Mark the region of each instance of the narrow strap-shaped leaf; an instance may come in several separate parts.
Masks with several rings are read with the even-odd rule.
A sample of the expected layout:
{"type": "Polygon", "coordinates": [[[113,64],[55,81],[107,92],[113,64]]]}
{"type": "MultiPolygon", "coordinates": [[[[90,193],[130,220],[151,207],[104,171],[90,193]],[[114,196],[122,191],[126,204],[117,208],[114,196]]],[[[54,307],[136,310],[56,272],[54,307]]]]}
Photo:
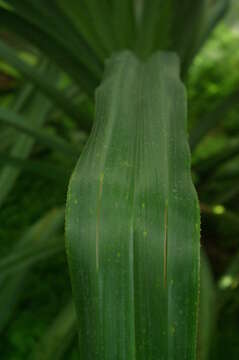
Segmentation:
{"type": "MultiPolygon", "coordinates": [[[[43,248],[43,245],[47,249],[55,238],[56,235],[63,226],[64,214],[64,209],[54,209],[50,211],[37,222],[28,229],[14,247],[12,251],[12,256],[16,255],[23,250],[28,248],[35,249],[35,254],[37,255],[39,248],[43,248]]],[[[13,313],[14,310],[22,294],[25,289],[25,285],[28,273],[32,265],[41,259],[35,255],[35,257],[24,266],[17,270],[11,275],[0,273],[0,333],[3,331],[13,313]]]]}
{"type": "Polygon", "coordinates": [[[33,98],[33,94],[35,91],[35,87],[31,84],[24,84],[26,85],[22,86],[17,95],[14,99],[13,104],[11,104],[11,109],[16,112],[22,112],[26,103],[31,99],[33,98]]]}
{"type": "Polygon", "coordinates": [[[69,156],[77,156],[78,152],[73,146],[66,141],[60,137],[55,135],[51,135],[44,131],[40,129],[35,128],[27,123],[25,119],[21,116],[10,110],[2,108],[0,108],[0,122],[6,124],[4,125],[12,127],[17,130],[22,132],[49,147],[53,149],[64,153],[69,156]]]}
{"type": "Polygon", "coordinates": [[[199,50],[203,45],[208,38],[210,34],[216,26],[219,21],[224,17],[230,6],[231,1],[229,0],[218,0],[212,5],[212,9],[208,12],[208,17],[205,26],[205,28],[202,34],[201,40],[200,42],[197,50],[199,50]]]}
{"type": "Polygon", "coordinates": [[[39,245],[32,248],[22,249],[18,253],[12,254],[0,260],[0,268],[1,276],[6,276],[11,275],[39,261],[40,260],[45,259],[57,253],[62,252],[64,248],[62,238],[53,237],[52,243],[49,245],[39,244],[39,245]]]}
{"type": "Polygon", "coordinates": [[[53,164],[47,161],[31,160],[27,159],[25,160],[18,157],[10,156],[4,153],[0,152],[0,164],[14,167],[26,170],[27,171],[37,174],[42,177],[46,177],[47,178],[52,179],[59,183],[65,182],[69,174],[69,169],[59,166],[53,164]]]}
{"type": "Polygon", "coordinates": [[[141,54],[141,56],[146,57],[152,53],[155,48],[160,49],[168,49],[170,42],[170,35],[172,24],[173,5],[171,0],[167,1],[163,0],[153,0],[148,2],[144,0],[143,5],[142,20],[139,29],[137,45],[137,52],[141,54]],[[156,38],[157,40],[157,46],[156,43],[156,38]]]}
{"type": "Polygon", "coordinates": [[[0,315],[0,335],[4,329],[7,325],[12,316],[17,305],[25,288],[26,282],[25,270],[21,272],[14,275],[16,276],[7,278],[0,286],[0,306],[1,310],[0,315]]]}
{"type": "Polygon", "coordinates": [[[179,78],[179,59],[172,53],[157,53],[145,63],[141,63],[129,52],[123,52],[108,61],[103,82],[96,92],[96,116],[95,125],[89,141],[74,171],[69,187],[66,218],[66,233],[67,249],[74,295],[78,314],[80,343],[80,358],[87,360],[134,359],[138,360],[171,359],[196,360],[196,341],[199,265],[199,208],[196,193],[191,180],[189,147],[187,142],[186,121],[186,102],[185,89],[179,78]]]}
{"type": "Polygon", "coordinates": [[[215,325],[216,316],[215,302],[215,289],[213,276],[209,261],[206,255],[202,249],[201,253],[200,286],[200,302],[199,323],[198,346],[198,360],[208,360],[209,358],[210,345],[211,345],[213,337],[213,332],[215,325]]]}
{"type": "MultiPolygon", "coordinates": [[[[31,125],[39,127],[46,121],[47,115],[51,107],[51,106],[48,100],[40,94],[37,93],[32,86],[28,86],[24,89],[22,94],[20,94],[19,99],[13,108],[24,113],[24,117],[31,120],[31,125]]],[[[22,169],[5,166],[0,170],[0,208],[13,186],[22,169]]],[[[29,155],[33,146],[34,142],[33,138],[27,135],[19,133],[10,153],[11,156],[17,156],[22,159],[26,159],[29,155]]],[[[53,75],[47,71],[45,72],[49,76],[53,75]]],[[[15,111],[10,112],[15,116],[15,111]]]]}
{"type": "Polygon", "coordinates": [[[187,71],[198,44],[203,27],[207,0],[196,0],[192,1],[186,0],[150,0],[152,1],[143,0],[143,9],[142,20],[139,27],[138,38],[136,46],[137,53],[146,58],[152,53],[157,50],[169,50],[177,52],[180,56],[182,67],[181,72],[185,75],[187,71]]]}
{"type": "Polygon", "coordinates": [[[80,111],[69,99],[64,96],[62,92],[55,87],[47,78],[34,67],[29,65],[25,62],[20,59],[16,54],[16,52],[7,45],[0,41],[0,55],[2,59],[15,68],[24,76],[29,80],[35,84],[40,90],[48,96],[48,98],[67,114],[78,120],[79,120],[80,124],[83,129],[88,130],[91,128],[91,124],[85,119],[80,117],[80,111]]]}
{"type": "Polygon", "coordinates": [[[78,60],[79,64],[85,67],[85,72],[89,71],[93,74],[100,75],[101,69],[100,65],[95,55],[81,36],[81,34],[75,33],[70,22],[64,14],[62,14],[61,9],[55,4],[53,0],[50,2],[44,0],[40,3],[29,0],[22,0],[20,4],[18,0],[8,0],[16,12],[22,17],[26,19],[31,23],[42,29],[56,40],[62,44],[65,50],[73,59],[78,60]]]}
{"type": "Polygon", "coordinates": [[[89,15],[88,21],[92,22],[93,25],[109,55],[117,48],[116,43],[114,36],[114,32],[113,23],[111,16],[110,8],[108,0],[100,0],[102,1],[94,0],[80,0],[87,7],[89,15]]]}
{"type": "Polygon", "coordinates": [[[56,0],[60,8],[66,13],[73,23],[78,31],[80,32],[87,42],[94,50],[100,60],[104,61],[103,60],[106,56],[108,52],[105,48],[103,39],[99,35],[96,30],[93,23],[90,19],[89,13],[87,5],[83,1],[73,0],[69,0],[66,4],[66,0],[56,0]]]}
{"type": "MultiPolygon", "coordinates": [[[[25,84],[27,85],[22,86],[19,91],[9,104],[9,107],[13,110],[17,112],[23,111],[24,107],[33,93],[33,91],[34,87],[30,84],[25,84]]],[[[3,129],[2,127],[1,132],[0,138],[1,146],[0,144],[1,151],[6,151],[4,150],[8,149],[16,143],[17,134],[15,134],[13,129],[9,128],[8,128],[3,129]]]]}
{"type": "Polygon", "coordinates": [[[220,174],[221,167],[227,165],[227,163],[230,163],[233,159],[239,155],[239,139],[235,139],[228,143],[227,147],[222,149],[222,150],[217,153],[212,155],[206,159],[205,159],[197,164],[194,168],[194,169],[199,177],[200,175],[200,186],[205,180],[207,183],[211,180],[216,178],[214,177],[219,173],[220,174]]]}
{"type": "MultiPolygon", "coordinates": [[[[47,0],[42,0],[40,4],[38,0],[25,0],[30,4],[34,3],[34,8],[42,14],[45,21],[49,22],[49,26],[52,26],[52,30],[59,39],[60,40],[64,39],[64,43],[67,48],[69,48],[72,53],[81,62],[95,74],[101,75],[102,67],[102,59],[98,58],[94,50],[90,46],[90,45],[84,38],[81,33],[77,29],[74,24],[68,16],[66,12],[61,10],[63,9],[58,5],[58,0],[53,0],[50,2],[47,0]],[[49,15],[52,20],[53,17],[55,22],[49,21],[49,15]]],[[[100,1],[100,7],[102,8],[103,1],[100,1]]],[[[102,18],[100,22],[105,22],[102,18]]]]}
{"type": "MultiPolygon", "coordinates": [[[[22,254],[27,254],[27,252],[35,253],[37,259],[38,250],[45,249],[47,250],[48,247],[53,247],[57,244],[59,244],[59,239],[56,239],[59,234],[59,231],[62,230],[64,222],[64,211],[63,207],[58,209],[53,209],[48,212],[27,230],[15,245],[10,255],[5,258],[0,258],[0,261],[3,267],[5,267],[6,259],[20,259],[22,254]]],[[[4,278],[6,278],[7,270],[6,273],[0,272],[0,286],[4,278]]]]}
{"type": "Polygon", "coordinates": [[[73,340],[76,335],[77,331],[76,320],[76,316],[74,306],[71,300],[61,311],[53,322],[50,327],[42,337],[33,352],[32,357],[33,360],[58,360],[62,359],[65,352],[73,340]]]}
{"type": "Polygon", "coordinates": [[[181,72],[185,78],[185,76],[195,54],[199,43],[203,28],[204,24],[205,16],[208,10],[208,0],[196,0],[192,1],[188,0],[181,0],[180,2],[177,0],[170,0],[173,4],[171,9],[172,17],[172,24],[171,41],[169,49],[175,51],[179,54],[181,61],[181,72]]]}
{"type": "Polygon", "coordinates": [[[76,59],[71,56],[71,54],[67,53],[61,43],[51,35],[45,32],[44,29],[39,29],[36,25],[32,24],[27,20],[12,12],[0,8],[0,16],[1,26],[19,35],[25,39],[29,41],[37,47],[64,70],[67,73],[80,85],[83,91],[92,96],[93,90],[97,84],[98,79],[97,79],[88,72],[86,70],[76,59]]]}
{"type": "Polygon", "coordinates": [[[208,133],[219,125],[225,118],[225,114],[231,109],[233,105],[238,103],[239,97],[239,92],[237,88],[225,98],[215,105],[215,108],[211,111],[205,114],[205,115],[192,129],[190,135],[190,145],[192,152],[200,142],[208,133]]]}
{"type": "Polygon", "coordinates": [[[112,9],[112,18],[115,31],[115,37],[117,41],[117,48],[120,49],[127,49],[125,48],[131,49],[134,45],[136,38],[136,22],[134,4],[134,0],[120,0],[122,1],[114,0],[110,0],[111,5],[112,9]]]}

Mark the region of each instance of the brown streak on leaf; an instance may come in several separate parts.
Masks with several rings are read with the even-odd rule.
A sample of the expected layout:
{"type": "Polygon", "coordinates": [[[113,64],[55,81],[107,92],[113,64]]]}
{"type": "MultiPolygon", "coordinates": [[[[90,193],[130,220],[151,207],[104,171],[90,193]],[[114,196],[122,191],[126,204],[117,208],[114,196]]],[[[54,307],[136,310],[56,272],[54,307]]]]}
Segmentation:
{"type": "Polygon", "coordinates": [[[164,288],[166,288],[167,284],[167,256],[168,238],[168,204],[167,201],[165,205],[164,218],[164,288]]]}
{"type": "Polygon", "coordinates": [[[100,212],[100,207],[102,194],[103,186],[104,175],[102,172],[100,175],[99,193],[98,197],[97,214],[96,231],[96,268],[98,272],[99,266],[99,230],[100,212]]]}

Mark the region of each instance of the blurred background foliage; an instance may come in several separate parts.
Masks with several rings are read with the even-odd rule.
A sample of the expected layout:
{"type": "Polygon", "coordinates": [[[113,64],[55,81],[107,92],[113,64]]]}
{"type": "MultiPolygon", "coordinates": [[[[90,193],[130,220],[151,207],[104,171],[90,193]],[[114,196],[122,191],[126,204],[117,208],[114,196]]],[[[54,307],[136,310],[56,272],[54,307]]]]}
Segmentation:
{"type": "MultiPolygon", "coordinates": [[[[103,66],[92,60],[91,54],[87,51],[90,68],[89,76],[83,64],[81,69],[75,71],[82,62],[74,50],[77,39],[73,30],[69,27],[65,34],[63,24],[57,22],[57,17],[53,17],[39,37],[34,32],[41,27],[36,16],[32,24],[28,21],[29,29],[20,23],[25,17],[6,16],[6,1],[0,1],[0,206],[0,354],[2,360],[49,359],[77,359],[77,341],[74,311],[71,301],[71,292],[64,250],[63,232],[64,222],[64,207],[68,180],[76,160],[86,142],[93,118],[93,89],[99,80],[103,66]],[[63,43],[66,49],[63,57],[60,51],[63,43]],[[69,36],[71,40],[69,47],[65,45],[69,36]],[[45,35],[49,36],[49,43],[44,42],[45,35]],[[52,58],[60,67],[53,65],[52,58]],[[49,59],[42,54],[49,53],[49,59]],[[56,42],[50,42],[51,36],[56,42]]],[[[192,172],[201,203],[202,224],[201,301],[199,328],[199,345],[198,350],[200,359],[239,359],[239,70],[239,3],[235,0],[223,21],[216,27],[194,60],[185,79],[188,91],[189,105],[189,139],[192,151],[192,172]]],[[[39,8],[34,0],[29,13],[33,18],[39,8]]],[[[95,39],[84,27],[84,33],[93,45],[95,39]]],[[[105,57],[100,48],[94,47],[101,59],[105,57]]],[[[111,40],[109,35],[108,46],[111,40]]]]}

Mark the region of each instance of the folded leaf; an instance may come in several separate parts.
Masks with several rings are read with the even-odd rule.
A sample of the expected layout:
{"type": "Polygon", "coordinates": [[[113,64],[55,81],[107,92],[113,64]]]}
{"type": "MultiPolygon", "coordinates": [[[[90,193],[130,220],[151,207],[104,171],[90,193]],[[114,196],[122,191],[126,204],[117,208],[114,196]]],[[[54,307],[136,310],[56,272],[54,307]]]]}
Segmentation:
{"type": "Polygon", "coordinates": [[[67,251],[79,323],[80,358],[97,360],[124,359],[150,360],[157,359],[183,359],[194,360],[196,355],[196,341],[199,265],[199,208],[196,193],[192,183],[190,169],[190,156],[186,130],[186,102],[185,89],[179,78],[179,64],[177,56],[172,53],[157,53],[145,63],[141,63],[128,51],[115,56],[108,62],[103,82],[96,92],[96,120],[90,139],[74,171],[69,187],[66,217],[66,231],[67,251]]]}

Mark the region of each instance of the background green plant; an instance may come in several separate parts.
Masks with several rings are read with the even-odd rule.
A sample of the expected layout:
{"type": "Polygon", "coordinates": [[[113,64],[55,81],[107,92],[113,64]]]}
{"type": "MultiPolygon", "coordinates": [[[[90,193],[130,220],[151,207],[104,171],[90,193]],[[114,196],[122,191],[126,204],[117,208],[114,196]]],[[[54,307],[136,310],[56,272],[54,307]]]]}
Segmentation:
{"type": "MultiPolygon", "coordinates": [[[[1,355],[3,359],[28,359],[77,358],[76,331],[72,315],[71,295],[64,253],[62,208],[65,202],[66,188],[70,173],[87,139],[93,120],[94,103],[93,98],[94,89],[101,79],[104,59],[114,50],[121,49],[126,40],[141,56],[146,56],[161,44],[164,49],[172,49],[166,39],[153,38],[151,24],[157,25],[157,11],[152,7],[150,18],[154,20],[147,23],[149,15],[145,16],[142,29],[147,29],[140,41],[133,41],[133,29],[126,29],[114,43],[107,28],[109,16],[102,8],[94,7],[94,2],[90,1],[93,11],[87,10],[83,2],[84,15],[90,13],[93,21],[88,22],[74,0],[68,1],[66,9],[64,1],[59,1],[60,11],[54,2],[22,1],[1,1],[0,16],[1,32],[0,53],[0,79],[1,107],[0,160],[1,164],[0,181],[1,226],[0,231],[1,249],[0,272],[0,303],[1,355]],[[13,6],[15,12],[8,10],[13,6]],[[145,53],[139,52],[143,48],[145,53]]],[[[189,37],[185,53],[177,49],[183,59],[183,75],[189,91],[189,137],[193,155],[192,170],[201,202],[202,216],[202,241],[204,253],[202,264],[202,304],[200,322],[200,359],[237,359],[239,354],[238,329],[239,306],[238,291],[238,243],[239,223],[238,218],[239,136],[238,113],[239,79],[237,73],[239,59],[238,46],[238,29],[235,4],[230,16],[218,27],[194,61],[187,74],[189,64],[196,51],[201,47],[212,28],[225,10],[226,1],[213,2],[209,18],[193,46],[189,37]]],[[[115,8],[110,17],[117,29],[128,10],[119,17],[119,9],[115,8]]],[[[176,33],[183,22],[179,17],[176,33]]]]}

